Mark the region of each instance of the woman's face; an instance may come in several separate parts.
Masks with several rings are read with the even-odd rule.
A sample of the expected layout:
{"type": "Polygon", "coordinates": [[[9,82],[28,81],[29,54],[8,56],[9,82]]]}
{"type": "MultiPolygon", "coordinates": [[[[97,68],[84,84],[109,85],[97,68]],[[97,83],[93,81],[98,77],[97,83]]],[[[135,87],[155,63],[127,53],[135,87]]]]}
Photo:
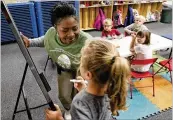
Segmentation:
{"type": "Polygon", "coordinates": [[[57,24],[56,28],[60,39],[62,43],[66,44],[70,44],[74,42],[75,40],[75,38],[77,38],[79,34],[79,30],[80,32],[79,27],[77,19],[76,21],[74,17],[68,17],[63,19],[60,21],[61,22],[57,24]]]}

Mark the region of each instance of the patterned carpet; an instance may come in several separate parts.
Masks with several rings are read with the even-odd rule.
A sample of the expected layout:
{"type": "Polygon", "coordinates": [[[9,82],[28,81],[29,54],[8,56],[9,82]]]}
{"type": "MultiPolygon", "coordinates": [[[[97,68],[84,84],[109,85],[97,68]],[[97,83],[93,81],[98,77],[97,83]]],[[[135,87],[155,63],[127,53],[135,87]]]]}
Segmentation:
{"type": "MultiPolygon", "coordinates": [[[[133,89],[133,99],[128,98],[127,100],[128,110],[124,112],[125,111],[121,111],[120,113],[120,116],[116,117],[118,120],[133,119],[139,119],[146,118],[146,117],[154,115],[160,112],[171,108],[172,106],[172,85],[170,81],[169,75],[170,74],[165,74],[161,76],[159,75],[158,74],[155,78],[155,97],[152,96],[152,87],[141,88],[133,89]],[[169,80],[167,80],[168,78],[169,80]]],[[[135,86],[147,85],[151,85],[151,78],[146,78],[148,79],[143,79],[139,81],[134,82],[135,86]]],[[[130,94],[129,95],[130,97],[130,94]]]]}
{"type": "MultiPolygon", "coordinates": [[[[150,86],[152,85],[152,81],[151,78],[148,78],[140,80],[141,81],[137,80],[134,83],[134,84],[136,88],[133,89],[133,99],[131,99],[129,98],[130,94],[131,93],[129,93],[127,101],[128,106],[128,110],[124,112],[125,111],[121,111],[119,116],[115,118],[119,119],[117,120],[132,119],[143,119],[148,117],[159,113],[162,111],[172,108],[172,85],[170,81],[170,74],[165,71],[165,72],[157,74],[155,77],[155,97],[153,97],[152,92],[152,87],[141,88],[137,88],[137,87],[142,86],[150,86]]],[[[165,59],[165,58],[158,56],[155,54],[153,54],[153,57],[157,57],[158,58],[157,62],[158,62],[165,59]]],[[[154,66],[156,72],[160,67],[157,63],[156,63],[154,66]]]]}
{"type": "MultiPolygon", "coordinates": [[[[144,88],[137,88],[145,97],[154,104],[161,110],[163,110],[172,106],[172,84],[170,82],[159,75],[157,76],[155,76],[155,97],[152,96],[152,87],[144,88]]],[[[134,83],[136,87],[138,86],[145,85],[152,85],[152,79],[150,78],[145,79],[140,81],[138,81],[134,83]]]]}

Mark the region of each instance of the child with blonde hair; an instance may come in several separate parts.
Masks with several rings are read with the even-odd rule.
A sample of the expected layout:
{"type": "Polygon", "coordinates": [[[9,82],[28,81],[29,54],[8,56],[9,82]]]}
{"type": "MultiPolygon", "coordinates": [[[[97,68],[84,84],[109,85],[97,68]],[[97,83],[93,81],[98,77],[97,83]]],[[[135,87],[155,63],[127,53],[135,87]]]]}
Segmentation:
{"type": "MultiPolygon", "coordinates": [[[[136,37],[133,37],[132,40],[130,47],[130,51],[134,53],[135,55],[135,57],[133,59],[139,60],[150,59],[152,58],[152,50],[150,46],[150,39],[151,33],[147,30],[143,31],[138,31],[136,37]]],[[[150,64],[146,65],[131,65],[131,67],[134,71],[143,72],[148,71],[150,67],[150,64]]]]}
{"type": "Polygon", "coordinates": [[[109,18],[105,19],[103,22],[103,26],[104,30],[102,32],[102,37],[106,37],[107,39],[111,39],[122,38],[122,36],[120,32],[116,29],[112,29],[113,25],[113,23],[111,19],[109,18]]]}
{"type": "Polygon", "coordinates": [[[129,35],[137,35],[135,34],[139,31],[148,30],[148,28],[144,25],[143,25],[146,20],[145,17],[144,17],[141,15],[137,16],[135,16],[135,23],[132,24],[124,28],[125,32],[129,35]]]}
{"type": "Polygon", "coordinates": [[[107,41],[95,40],[90,41],[88,40],[81,52],[80,71],[81,76],[77,78],[82,80],[81,81],[80,83],[75,83],[74,85],[80,92],[75,96],[71,105],[71,112],[72,120],[106,120],[115,119],[112,117],[118,115],[118,111],[121,110],[125,110],[127,109],[126,105],[127,89],[127,81],[130,76],[130,67],[128,62],[125,58],[121,57],[120,57],[118,52],[115,48],[115,46],[107,41]],[[88,85],[85,84],[84,80],[88,80],[88,85]]]}

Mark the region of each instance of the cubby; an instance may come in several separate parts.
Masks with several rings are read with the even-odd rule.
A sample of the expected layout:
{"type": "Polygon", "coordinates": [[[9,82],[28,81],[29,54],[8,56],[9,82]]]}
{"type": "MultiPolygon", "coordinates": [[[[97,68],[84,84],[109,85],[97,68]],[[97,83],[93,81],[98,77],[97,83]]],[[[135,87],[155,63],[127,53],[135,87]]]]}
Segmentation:
{"type": "Polygon", "coordinates": [[[80,1],[80,5],[79,9],[80,8],[79,12],[80,24],[80,28],[83,30],[89,30],[96,29],[93,27],[96,17],[98,16],[99,12],[99,8],[103,8],[101,9],[103,10],[106,17],[107,18],[112,18],[113,4],[112,5],[113,1],[112,0],[108,1],[110,3],[108,4],[101,4],[98,0],[96,1],[80,1]]]}
{"type": "MultiPolygon", "coordinates": [[[[143,0],[142,2],[142,0],[137,2],[133,2],[125,1],[120,3],[120,2],[115,1],[114,4],[113,9],[116,10],[116,9],[121,10],[122,14],[123,12],[122,16],[122,20],[123,24],[126,17],[128,10],[128,6],[132,7],[132,8],[137,10],[139,14],[140,15],[145,16],[143,17],[147,18],[147,15],[150,13],[151,14],[155,12],[156,10],[159,13],[161,13],[162,9],[162,1],[160,0],[150,1],[152,0],[148,1],[147,0],[145,1],[143,0]]],[[[148,22],[153,22],[151,21],[145,21],[148,22]]]]}
{"type": "MultiPolygon", "coordinates": [[[[80,28],[83,30],[90,30],[95,29],[93,26],[96,18],[99,12],[99,8],[102,8],[106,17],[108,18],[112,18],[113,12],[118,9],[119,10],[121,11],[122,15],[122,24],[125,21],[128,10],[128,6],[130,6],[138,11],[140,15],[142,15],[146,18],[148,13],[152,13],[156,11],[161,12],[162,10],[162,0],[140,0],[142,1],[135,0],[137,1],[133,0],[126,1],[120,0],[121,1],[115,0],[109,0],[110,5],[104,5],[99,2],[101,0],[96,0],[98,1],[80,1],[79,13],[80,23],[80,28]]],[[[152,22],[150,21],[145,21],[148,22],[152,22]]]]}

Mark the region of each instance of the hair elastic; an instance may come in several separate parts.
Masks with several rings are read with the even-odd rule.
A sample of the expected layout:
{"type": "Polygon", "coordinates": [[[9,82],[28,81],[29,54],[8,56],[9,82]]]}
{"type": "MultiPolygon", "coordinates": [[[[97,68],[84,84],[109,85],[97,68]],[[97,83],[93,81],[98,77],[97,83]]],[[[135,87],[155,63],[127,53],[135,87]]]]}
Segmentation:
{"type": "Polygon", "coordinates": [[[111,66],[115,61],[115,57],[116,59],[115,55],[111,60],[111,66]]]}

